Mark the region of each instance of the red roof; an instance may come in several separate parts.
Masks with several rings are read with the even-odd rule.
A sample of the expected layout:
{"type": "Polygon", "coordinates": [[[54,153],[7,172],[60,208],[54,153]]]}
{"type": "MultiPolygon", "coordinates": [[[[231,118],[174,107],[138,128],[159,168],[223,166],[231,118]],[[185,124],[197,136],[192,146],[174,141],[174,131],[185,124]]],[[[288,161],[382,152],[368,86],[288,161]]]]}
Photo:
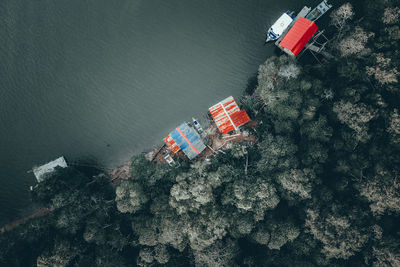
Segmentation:
{"type": "Polygon", "coordinates": [[[298,55],[303,48],[315,33],[318,29],[317,25],[313,22],[303,17],[300,17],[284,37],[281,42],[280,46],[289,50],[296,56],[298,55]]]}
{"type": "Polygon", "coordinates": [[[237,130],[237,128],[246,123],[250,121],[250,119],[245,110],[240,110],[238,106],[232,96],[230,96],[217,104],[209,108],[209,111],[221,133],[224,134],[228,133],[233,130],[237,130]]]}
{"type": "Polygon", "coordinates": [[[169,135],[165,138],[164,139],[165,143],[166,143],[171,150],[171,151],[175,153],[179,151],[180,149],[180,148],[176,143],[173,138],[172,139],[170,135],[169,135]]]}

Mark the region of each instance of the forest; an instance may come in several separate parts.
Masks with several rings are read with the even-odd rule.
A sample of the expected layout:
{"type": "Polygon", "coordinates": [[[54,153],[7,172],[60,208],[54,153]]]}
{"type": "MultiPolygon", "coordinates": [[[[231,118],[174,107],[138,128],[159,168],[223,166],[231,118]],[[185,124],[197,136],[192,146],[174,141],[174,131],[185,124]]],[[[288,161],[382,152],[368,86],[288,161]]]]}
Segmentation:
{"type": "Polygon", "coordinates": [[[260,66],[256,78],[250,80],[239,102],[258,126],[246,129],[258,139],[254,145],[242,141],[223,153],[216,154],[208,160],[181,161],[179,167],[150,163],[142,154],[132,157],[132,179],[125,179],[114,187],[105,173],[88,174],[73,167],[61,169],[38,185],[32,192],[33,201],[52,210],[49,214],[33,219],[14,229],[0,235],[0,266],[259,266],[400,266],[400,86],[398,81],[400,74],[400,5],[396,0],[376,0],[338,6],[329,15],[330,24],[326,30],[332,38],[326,50],[333,55],[333,59],[320,59],[320,64],[309,54],[305,54],[298,60],[282,55],[269,58],[260,66]]]}

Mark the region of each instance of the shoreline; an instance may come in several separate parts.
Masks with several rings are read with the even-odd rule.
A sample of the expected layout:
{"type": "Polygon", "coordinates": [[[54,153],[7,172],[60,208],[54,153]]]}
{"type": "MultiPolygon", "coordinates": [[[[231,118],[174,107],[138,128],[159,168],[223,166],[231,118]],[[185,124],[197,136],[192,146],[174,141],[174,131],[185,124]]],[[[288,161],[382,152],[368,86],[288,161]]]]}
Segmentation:
{"type": "MultiPolygon", "coordinates": [[[[223,135],[219,133],[218,129],[215,123],[211,121],[208,121],[204,130],[204,134],[203,139],[207,141],[208,144],[205,150],[195,159],[191,161],[205,160],[213,155],[217,153],[224,153],[224,150],[229,149],[234,143],[238,143],[242,141],[247,141],[254,144],[257,139],[246,130],[240,130],[231,134],[227,134],[223,135]]],[[[50,214],[54,210],[46,207],[39,207],[33,212],[27,215],[11,220],[11,221],[0,226],[0,235],[4,233],[8,232],[32,219],[50,214]]],[[[164,143],[159,146],[152,145],[153,148],[148,152],[144,151],[146,159],[152,162],[164,164],[168,164],[162,154],[168,154],[174,159],[185,159],[185,155],[180,151],[174,154],[164,143]]],[[[131,160],[127,159],[123,164],[111,169],[110,171],[105,172],[110,179],[111,186],[115,187],[120,183],[122,179],[130,179],[134,177],[131,174],[131,160]]],[[[243,126],[253,128],[254,130],[258,122],[254,120],[249,122],[243,126]]],[[[131,155],[132,158],[135,155],[131,155]]]]}
{"type": "MultiPolygon", "coordinates": [[[[240,130],[231,134],[221,135],[217,127],[214,122],[209,121],[204,130],[203,138],[208,144],[205,150],[195,159],[192,161],[204,160],[210,157],[214,154],[230,148],[233,143],[237,143],[243,141],[248,141],[252,143],[256,142],[255,137],[246,130],[240,130]]],[[[147,160],[158,163],[167,164],[167,163],[163,155],[167,154],[174,159],[184,159],[185,155],[180,151],[173,153],[165,144],[155,147],[148,152],[144,152],[147,160]]],[[[127,160],[121,165],[111,170],[107,174],[111,179],[111,183],[113,186],[118,183],[122,179],[128,179],[132,178],[130,171],[131,160],[127,160]]],[[[258,121],[250,121],[244,126],[255,129],[258,121]]]]}

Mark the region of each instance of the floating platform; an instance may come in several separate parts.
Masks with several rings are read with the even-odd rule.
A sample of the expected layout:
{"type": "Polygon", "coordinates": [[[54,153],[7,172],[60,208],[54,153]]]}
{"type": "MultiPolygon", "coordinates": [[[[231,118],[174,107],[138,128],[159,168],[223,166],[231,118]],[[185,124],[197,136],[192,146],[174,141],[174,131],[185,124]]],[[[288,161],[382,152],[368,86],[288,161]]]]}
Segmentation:
{"type": "Polygon", "coordinates": [[[55,171],[55,168],[58,167],[64,168],[68,167],[67,163],[64,157],[62,156],[52,161],[40,166],[36,167],[35,166],[32,170],[38,182],[45,180],[48,175],[55,171]]]}

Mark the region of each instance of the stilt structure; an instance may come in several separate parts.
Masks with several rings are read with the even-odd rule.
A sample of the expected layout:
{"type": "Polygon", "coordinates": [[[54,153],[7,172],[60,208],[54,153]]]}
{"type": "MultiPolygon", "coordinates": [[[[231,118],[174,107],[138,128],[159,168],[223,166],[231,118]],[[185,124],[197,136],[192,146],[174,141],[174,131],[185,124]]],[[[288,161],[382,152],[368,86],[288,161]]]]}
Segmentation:
{"type": "Polygon", "coordinates": [[[305,51],[309,50],[310,52],[319,63],[321,63],[319,59],[317,58],[316,53],[321,55],[328,59],[331,59],[335,57],[329,53],[325,50],[324,49],[329,40],[324,34],[324,30],[321,31],[318,31],[316,35],[312,38],[311,42],[307,43],[304,50],[302,51],[298,57],[300,57],[305,51]]]}

